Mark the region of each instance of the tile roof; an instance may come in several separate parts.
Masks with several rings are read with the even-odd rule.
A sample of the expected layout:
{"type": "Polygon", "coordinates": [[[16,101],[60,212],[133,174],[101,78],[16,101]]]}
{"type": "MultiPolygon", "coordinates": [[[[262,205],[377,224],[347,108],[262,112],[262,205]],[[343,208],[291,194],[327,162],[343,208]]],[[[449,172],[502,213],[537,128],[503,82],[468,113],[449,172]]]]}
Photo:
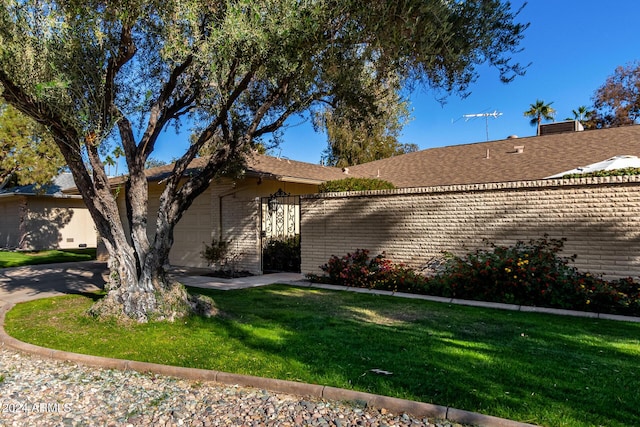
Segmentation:
{"type": "Polygon", "coordinates": [[[53,178],[51,182],[42,186],[35,184],[7,188],[0,190],[0,194],[7,195],[29,195],[52,196],[61,197],[66,190],[75,188],[75,184],[71,173],[62,173],[53,178]]]}
{"type": "MultiPolygon", "coordinates": [[[[351,177],[377,177],[391,182],[400,188],[531,180],[536,180],[578,167],[601,161],[619,155],[631,155],[640,156],[640,125],[521,138],[511,138],[493,141],[433,148],[350,167],[346,175],[342,169],[263,155],[255,154],[247,159],[246,176],[270,178],[291,182],[317,183],[351,177]]],[[[173,165],[165,165],[144,171],[150,181],[160,181],[170,175],[173,165]]],[[[204,165],[206,159],[198,158],[191,163],[189,170],[196,170],[204,165]]],[[[111,180],[112,184],[119,184],[124,178],[118,177],[111,180]]]]}
{"type": "MultiPolygon", "coordinates": [[[[255,154],[248,157],[245,173],[248,176],[268,178],[273,178],[282,181],[296,182],[315,183],[319,184],[326,181],[339,179],[347,177],[340,168],[330,167],[264,155],[255,154]]],[[[173,164],[148,169],[145,172],[150,181],[160,181],[170,175],[173,168],[173,164]]],[[[187,171],[192,170],[194,171],[204,166],[206,159],[202,158],[197,158],[192,161],[187,171]]],[[[117,183],[122,180],[122,177],[112,179],[111,183],[117,183]]]]}
{"type": "Polygon", "coordinates": [[[601,161],[619,155],[631,155],[640,156],[640,125],[521,138],[515,138],[486,142],[434,148],[355,166],[349,168],[349,176],[376,177],[392,182],[398,187],[417,187],[529,180],[536,180],[578,167],[601,161]],[[519,153],[517,147],[523,147],[519,153]]]}
{"type": "Polygon", "coordinates": [[[304,181],[321,183],[330,180],[342,179],[348,177],[343,172],[341,168],[331,167],[326,167],[321,165],[302,162],[262,155],[256,155],[248,160],[248,167],[247,174],[273,177],[283,181],[303,182],[304,181]]]}

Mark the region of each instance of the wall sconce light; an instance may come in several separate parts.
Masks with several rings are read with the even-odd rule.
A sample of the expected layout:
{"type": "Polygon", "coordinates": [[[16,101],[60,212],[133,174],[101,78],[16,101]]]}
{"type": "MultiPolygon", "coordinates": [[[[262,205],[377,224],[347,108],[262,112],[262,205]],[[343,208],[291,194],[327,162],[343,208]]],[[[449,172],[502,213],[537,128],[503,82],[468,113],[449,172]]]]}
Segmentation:
{"type": "Polygon", "coordinates": [[[273,214],[277,212],[279,205],[278,197],[289,197],[290,195],[291,194],[285,192],[280,188],[277,192],[269,196],[267,203],[269,213],[273,214]]]}
{"type": "Polygon", "coordinates": [[[278,202],[277,197],[273,196],[271,196],[268,201],[268,207],[269,213],[273,214],[274,213],[277,211],[278,207],[278,202]]]}

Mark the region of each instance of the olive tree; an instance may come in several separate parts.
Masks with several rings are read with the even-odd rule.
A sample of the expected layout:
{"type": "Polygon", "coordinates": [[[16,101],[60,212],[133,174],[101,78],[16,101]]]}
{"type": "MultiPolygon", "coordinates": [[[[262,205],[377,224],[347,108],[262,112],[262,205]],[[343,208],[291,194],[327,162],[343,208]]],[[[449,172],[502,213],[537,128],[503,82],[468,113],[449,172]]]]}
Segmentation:
{"type": "Polygon", "coordinates": [[[518,48],[526,25],[517,22],[517,13],[509,3],[497,0],[453,1],[431,0],[376,1],[350,0],[139,0],[117,1],[81,0],[2,0],[0,11],[0,83],[4,100],[48,129],[65,160],[110,255],[111,284],[107,295],[93,311],[125,315],[143,322],[151,318],[173,318],[189,311],[185,290],[168,282],[164,269],[174,238],[173,229],[197,196],[207,188],[211,180],[250,153],[254,143],[280,129],[291,116],[309,111],[319,104],[356,104],[368,94],[363,69],[384,75],[394,72],[403,82],[418,82],[450,92],[465,90],[476,76],[476,66],[487,62],[496,68],[505,82],[524,71],[510,57],[518,48]],[[144,170],[163,128],[181,122],[194,123],[190,145],[174,164],[161,195],[158,212],[148,212],[148,188],[144,170]],[[122,146],[128,171],[124,194],[128,227],[121,222],[117,204],[101,158],[105,145],[115,140],[122,146]],[[190,163],[200,154],[206,165],[185,175],[190,163]],[[147,233],[147,221],[154,221],[153,232],[147,233]]]}

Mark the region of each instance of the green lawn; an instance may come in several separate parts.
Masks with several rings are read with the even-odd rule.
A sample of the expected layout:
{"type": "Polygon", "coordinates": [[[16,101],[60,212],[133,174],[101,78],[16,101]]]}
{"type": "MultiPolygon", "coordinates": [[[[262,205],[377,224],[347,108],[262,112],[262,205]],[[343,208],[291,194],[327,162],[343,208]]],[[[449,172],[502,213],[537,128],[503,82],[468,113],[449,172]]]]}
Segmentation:
{"type": "Polygon", "coordinates": [[[355,293],[305,289],[278,285],[237,291],[206,291],[216,302],[219,314],[211,319],[193,318],[173,324],[161,323],[122,325],[100,323],[83,315],[93,299],[80,296],[68,296],[19,304],[7,314],[6,330],[18,339],[58,349],[119,358],[210,369],[335,386],[433,403],[546,426],[621,426],[640,425],[640,324],[484,309],[355,293]],[[372,369],[388,370],[392,375],[375,374],[372,369]]]}
{"type": "Polygon", "coordinates": [[[96,258],[96,248],[90,249],[60,250],[55,250],[32,252],[16,252],[0,251],[0,268],[11,267],[15,267],[27,265],[46,264],[68,262],[74,262],[92,260],[96,258]]]}

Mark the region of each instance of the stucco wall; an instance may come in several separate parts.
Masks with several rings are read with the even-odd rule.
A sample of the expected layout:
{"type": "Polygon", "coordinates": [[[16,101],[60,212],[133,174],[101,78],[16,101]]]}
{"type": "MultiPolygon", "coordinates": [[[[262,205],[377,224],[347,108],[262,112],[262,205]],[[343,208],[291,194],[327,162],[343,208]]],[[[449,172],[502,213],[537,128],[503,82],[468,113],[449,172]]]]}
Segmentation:
{"type": "Polygon", "coordinates": [[[14,249],[20,244],[21,232],[20,234],[21,211],[21,205],[25,207],[26,201],[24,197],[14,196],[9,197],[4,197],[0,198],[0,248],[14,249]]]}
{"type": "Polygon", "coordinates": [[[96,248],[97,244],[97,234],[92,220],[82,200],[73,198],[58,198],[42,196],[12,196],[0,199],[0,247],[6,248],[31,250],[54,249],[72,249],[82,247],[96,248]]]}
{"type": "Polygon", "coordinates": [[[331,255],[342,255],[359,248],[369,249],[375,254],[385,251],[389,258],[418,268],[443,251],[462,254],[483,246],[483,238],[498,244],[510,244],[520,240],[538,239],[547,233],[551,238],[567,238],[564,255],[578,254],[574,265],[584,271],[604,274],[611,277],[640,275],[640,176],[629,177],[586,178],[567,180],[551,180],[393,190],[377,192],[343,193],[304,196],[302,200],[302,273],[320,273],[319,266],[327,262],[331,255]]]}
{"type": "MultiPolygon", "coordinates": [[[[282,182],[269,179],[248,178],[234,182],[228,179],[215,180],[208,189],[194,201],[193,205],[187,210],[174,230],[174,244],[170,253],[170,263],[175,266],[205,267],[206,263],[200,255],[205,243],[210,244],[213,237],[232,241],[230,254],[235,260],[234,268],[241,271],[245,270],[255,274],[261,273],[261,237],[260,198],[269,196],[279,189],[292,194],[304,194],[317,191],[317,186],[282,182]]],[[[149,183],[149,207],[148,228],[150,239],[155,229],[155,221],[160,195],[164,188],[163,184],[149,183]]],[[[121,218],[125,218],[123,195],[118,198],[121,218]]]]}
{"type": "Polygon", "coordinates": [[[27,197],[27,210],[22,227],[24,234],[24,244],[22,249],[72,249],[83,247],[95,248],[97,244],[97,233],[92,219],[82,200],[73,198],[62,198],[40,197],[27,197]]]}
{"type": "MultiPolygon", "coordinates": [[[[174,230],[174,244],[170,253],[170,262],[172,265],[189,266],[204,266],[200,253],[203,248],[203,242],[210,242],[210,238],[213,221],[212,215],[211,196],[211,192],[206,192],[196,199],[178,223],[174,230]]],[[[164,187],[154,183],[150,183],[148,231],[151,238],[156,226],[157,211],[159,204],[159,196],[164,187]]]]}

